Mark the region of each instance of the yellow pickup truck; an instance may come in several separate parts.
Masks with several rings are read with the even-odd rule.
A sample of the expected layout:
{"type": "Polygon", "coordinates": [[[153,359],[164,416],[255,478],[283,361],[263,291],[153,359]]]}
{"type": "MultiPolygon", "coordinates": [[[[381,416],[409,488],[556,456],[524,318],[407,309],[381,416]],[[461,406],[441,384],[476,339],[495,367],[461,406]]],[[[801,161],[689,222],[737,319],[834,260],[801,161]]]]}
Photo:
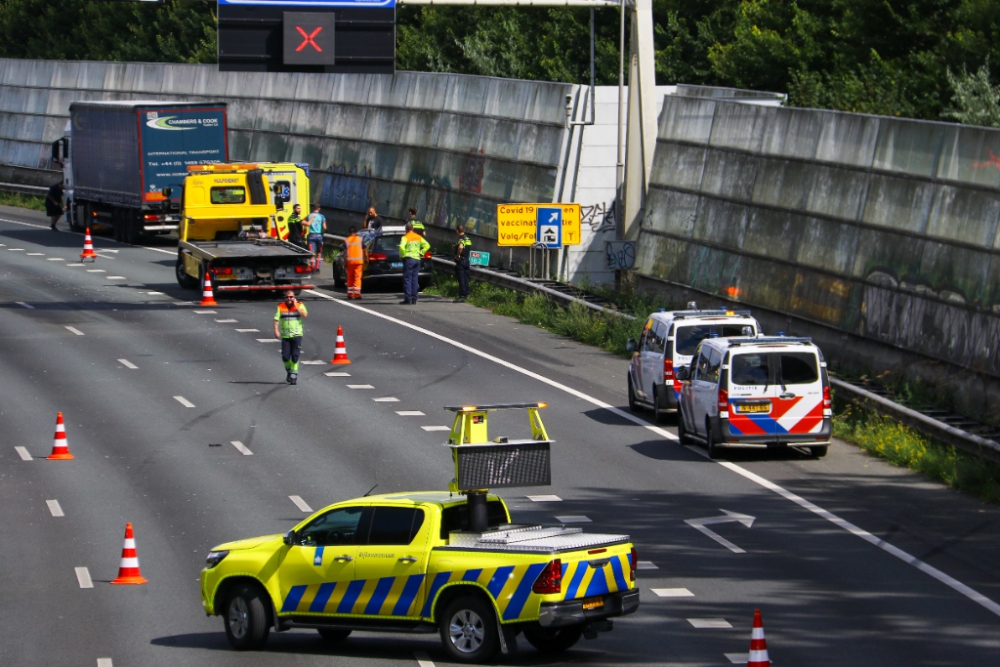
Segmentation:
{"type": "Polygon", "coordinates": [[[636,612],[640,595],[635,582],[636,552],[627,535],[582,533],[578,528],[512,524],[506,504],[492,493],[486,497],[487,530],[473,533],[467,498],[447,492],[414,492],[360,497],[323,508],[282,535],[269,535],[222,544],[212,549],[201,575],[201,599],[207,615],[222,615],[228,640],[235,649],[252,650],[262,648],[272,627],[279,632],[299,628],[314,628],[329,642],[343,641],[354,630],[420,633],[438,633],[451,659],[463,662],[487,662],[498,652],[515,651],[518,634],[542,652],[557,653],[572,647],[579,639],[612,629],[611,618],[636,612]]]}

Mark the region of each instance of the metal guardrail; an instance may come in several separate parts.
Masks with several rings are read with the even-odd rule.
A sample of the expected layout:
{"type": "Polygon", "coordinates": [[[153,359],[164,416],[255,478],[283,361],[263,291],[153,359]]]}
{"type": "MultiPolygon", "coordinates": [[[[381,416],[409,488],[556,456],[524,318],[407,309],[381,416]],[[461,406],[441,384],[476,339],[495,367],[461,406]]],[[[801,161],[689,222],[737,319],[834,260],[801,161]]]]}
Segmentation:
{"type": "Polygon", "coordinates": [[[32,195],[43,196],[47,195],[48,188],[43,186],[35,186],[23,184],[0,182],[0,191],[6,191],[32,195]]]}

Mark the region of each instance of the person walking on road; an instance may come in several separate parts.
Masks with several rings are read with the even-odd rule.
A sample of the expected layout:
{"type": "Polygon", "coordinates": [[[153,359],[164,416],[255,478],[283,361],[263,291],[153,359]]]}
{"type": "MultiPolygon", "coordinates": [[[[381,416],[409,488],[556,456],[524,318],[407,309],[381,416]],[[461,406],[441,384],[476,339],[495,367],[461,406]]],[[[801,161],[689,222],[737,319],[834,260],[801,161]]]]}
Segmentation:
{"type": "Polygon", "coordinates": [[[415,232],[422,236],[425,236],[425,226],[421,221],[417,219],[417,209],[413,207],[408,208],[409,216],[409,221],[412,225],[415,232]]]}
{"type": "Polygon", "coordinates": [[[465,233],[464,226],[460,224],[456,228],[458,238],[455,246],[454,262],[455,260],[455,274],[459,284],[459,293],[456,302],[465,302],[470,294],[470,266],[469,253],[471,249],[471,241],[465,233]]]}
{"type": "Polygon", "coordinates": [[[297,301],[294,290],[286,290],[284,294],[284,302],[279,304],[274,319],[274,336],[281,341],[281,353],[286,372],[286,382],[291,385],[297,384],[297,377],[299,365],[299,358],[303,333],[302,320],[309,315],[305,304],[297,301]]]}
{"type": "Polygon", "coordinates": [[[349,234],[342,246],[344,254],[347,283],[347,298],[361,300],[361,283],[364,264],[368,261],[368,253],[363,240],[357,233],[356,227],[350,225],[349,234]]]}
{"type": "Polygon", "coordinates": [[[57,223],[63,214],[63,182],[61,181],[56,183],[49,188],[45,202],[46,214],[50,219],[50,229],[57,232],[57,223]]]}
{"type": "Polygon", "coordinates": [[[323,245],[323,235],[326,231],[326,218],[320,211],[320,204],[314,204],[312,208],[312,212],[308,217],[306,221],[308,225],[308,242],[310,251],[314,254],[314,270],[319,271],[321,262],[323,245]]]}
{"type": "Polygon", "coordinates": [[[288,241],[301,247],[305,247],[302,235],[303,219],[301,216],[301,204],[295,204],[291,215],[287,218],[288,234],[288,241]]]}
{"type": "Polygon", "coordinates": [[[430,244],[421,236],[413,231],[413,224],[408,222],[406,226],[406,232],[399,243],[399,253],[403,262],[404,298],[400,303],[413,305],[417,303],[419,287],[419,272],[422,258],[430,249],[430,244]]]}

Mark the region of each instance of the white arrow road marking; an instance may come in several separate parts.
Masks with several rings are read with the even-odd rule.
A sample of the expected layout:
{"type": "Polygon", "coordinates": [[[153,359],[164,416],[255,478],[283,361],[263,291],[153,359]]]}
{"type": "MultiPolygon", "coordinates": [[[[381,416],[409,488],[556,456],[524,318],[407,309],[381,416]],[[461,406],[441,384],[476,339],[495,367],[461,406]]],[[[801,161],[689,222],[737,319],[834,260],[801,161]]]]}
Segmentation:
{"type": "Polygon", "coordinates": [[[46,500],[46,503],[50,512],[53,517],[64,517],[64,513],[62,509],[58,500],[46,500]]]}
{"type": "Polygon", "coordinates": [[[117,361],[123,365],[130,369],[137,369],[138,367],[126,359],[118,359],[117,361]]]}
{"type": "Polygon", "coordinates": [[[33,461],[32,457],[25,447],[21,446],[16,446],[15,449],[18,454],[23,461],[33,461]]]}
{"type": "Polygon", "coordinates": [[[239,441],[231,441],[231,444],[239,451],[244,455],[249,457],[252,453],[244,444],[239,441]]]}
{"type": "Polygon", "coordinates": [[[307,513],[312,513],[313,511],[311,507],[298,495],[293,495],[288,497],[302,512],[307,513]]]}
{"type": "Polygon", "coordinates": [[[700,629],[713,629],[730,628],[733,626],[729,622],[722,618],[689,618],[688,621],[693,627],[700,629]]]}
{"type": "Polygon", "coordinates": [[[659,597],[665,598],[684,597],[694,597],[694,594],[686,588],[655,588],[651,591],[659,597]]]}
{"type": "Polygon", "coordinates": [[[711,525],[732,522],[740,522],[748,528],[752,526],[755,517],[737,513],[722,509],[723,516],[712,517],[697,519],[685,520],[686,523],[729,549],[735,553],[746,553],[744,550],[704,526],[711,525]]]}
{"type": "Polygon", "coordinates": [[[35,307],[25,302],[16,302],[16,304],[21,306],[27,309],[35,309],[35,307]]]}
{"type": "Polygon", "coordinates": [[[89,571],[87,567],[76,567],[75,572],[80,588],[85,589],[93,588],[93,583],[89,571]]]}
{"type": "Polygon", "coordinates": [[[527,497],[530,501],[535,502],[558,502],[562,501],[562,498],[556,495],[529,495],[525,497],[527,497]]]}
{"type": "Polygon", "coordinates": [[[81,336],[85,335],[83,332],[79,330],[74,327],[66,325],[65,328],[76,335],[81,336]]]}
{"type": "Polygon", "coordinates": [[[188,408],[193,408],[196,406],[181,395],[172,397],[185,407],[188,408]]]}

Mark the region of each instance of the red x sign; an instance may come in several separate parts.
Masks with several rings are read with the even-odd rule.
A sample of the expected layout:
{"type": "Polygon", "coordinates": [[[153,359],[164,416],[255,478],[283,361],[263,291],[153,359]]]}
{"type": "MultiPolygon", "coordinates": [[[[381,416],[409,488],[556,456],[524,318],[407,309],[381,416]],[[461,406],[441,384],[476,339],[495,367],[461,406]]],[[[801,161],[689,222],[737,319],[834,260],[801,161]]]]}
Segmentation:
{"type": "Polygon", "coordinates": [[[317,52],[322,52],[322,48],[313,40],[322,30],[322,26],[318,27],[310,33],[307,33],[301,26],[296,26],[296,30],[305,40],[296,48],[296,52],[301,52],[308,45],[312,45],[317,52]]]}

